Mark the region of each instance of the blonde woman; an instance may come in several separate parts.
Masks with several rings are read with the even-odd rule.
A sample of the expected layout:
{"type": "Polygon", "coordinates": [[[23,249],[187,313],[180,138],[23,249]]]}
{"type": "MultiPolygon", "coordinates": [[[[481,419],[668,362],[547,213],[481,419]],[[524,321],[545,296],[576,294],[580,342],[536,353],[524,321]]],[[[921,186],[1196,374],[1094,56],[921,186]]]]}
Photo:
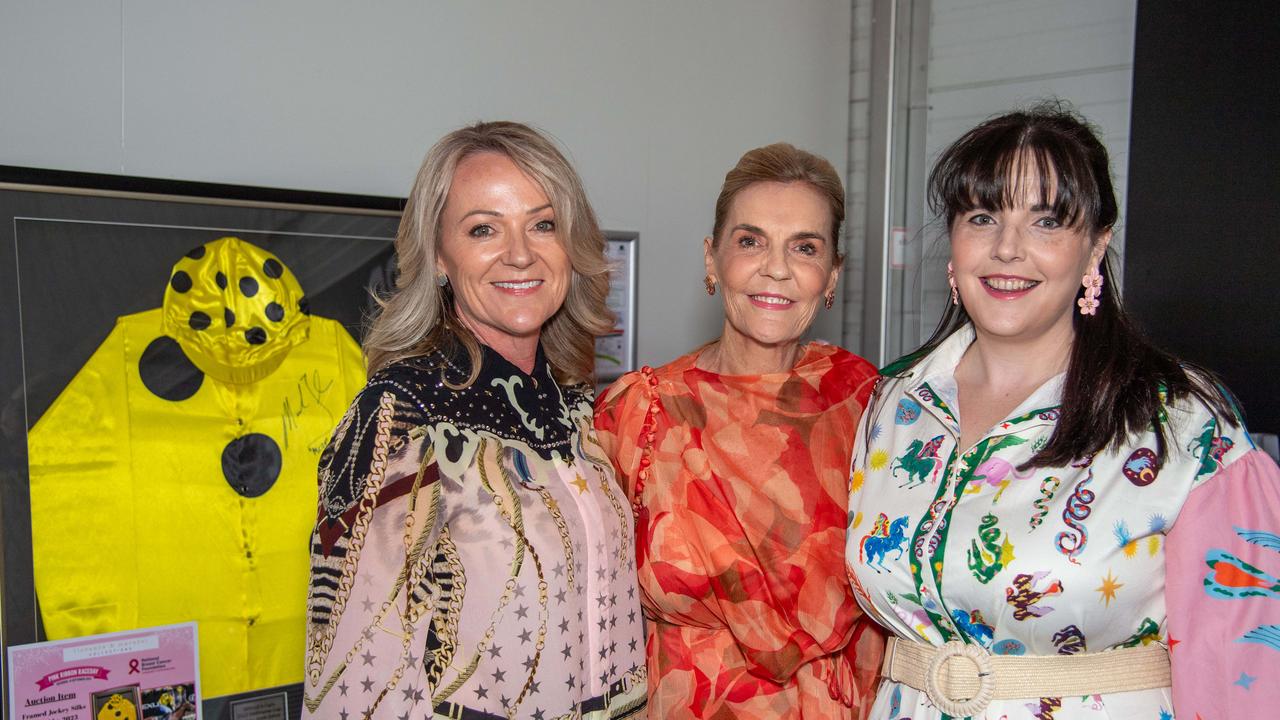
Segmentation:
{"type": "Polygon", "coordinates": [[[602,236],[576,173],[548,139],[524,125],[499,121],[463,128],[444,137],[428,154],[413,186],[396,241],[399,267],[398,288],[384,303],[364,345],[371,378],[340,423],[320,462],[321,504],[313,537],[304,717],[622,718],[644,713],[646,682],[629,507],[592,432],[593,336],[611,327],[602,236]]]}

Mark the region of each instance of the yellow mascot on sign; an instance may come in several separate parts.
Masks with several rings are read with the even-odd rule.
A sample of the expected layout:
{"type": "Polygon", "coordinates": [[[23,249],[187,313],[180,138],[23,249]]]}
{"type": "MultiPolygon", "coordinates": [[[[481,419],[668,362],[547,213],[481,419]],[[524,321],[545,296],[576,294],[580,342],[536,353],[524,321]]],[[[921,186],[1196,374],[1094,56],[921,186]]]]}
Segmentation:
{"type": "Polygon", "coordinates": [[[273,255],[236,237],[225,237],[193,249],[173,267],[161,308],[119,317],[113,330],[29,433],[33,549],[37,594],[47,635],[53,639],[197,620],[203,693],[207,697],[301,681],[309,565],[308,540],[317,509],[317,462],[332,430],[365,378],[359,347],[337,321],[310,315],[308,303],[293,273],[273,255]]]}

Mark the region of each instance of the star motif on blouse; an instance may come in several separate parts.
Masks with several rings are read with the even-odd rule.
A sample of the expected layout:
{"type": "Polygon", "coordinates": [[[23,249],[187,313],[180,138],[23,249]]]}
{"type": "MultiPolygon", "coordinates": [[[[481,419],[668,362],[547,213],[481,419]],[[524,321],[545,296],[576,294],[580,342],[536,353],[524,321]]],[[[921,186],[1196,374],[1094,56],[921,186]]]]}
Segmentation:
{"type": "Polygon", "coordinates": [[[1257,677],[1255,676],[1251,676],[1244,672],[1242,672],[1238,680],[1236,680],[1233,684],[1244,688],[1246,691],[1251,690],[1252,683],[1256,681],[1257,677]]]}
{"type": "Polygon", "coordinates": [[[505,677],[505,671],[497,667],[491,675],[496,683],[504,682],[505,677]]]}
{"type": "Polygon", "coordinates": [[[578,488],[578,491],[580,495],[585,493],[588,489],[588,483],[579,473],[574,480],[570,484],[578,488]]]}
{"type": "Polygon", "coordinates": [[[554,574],[558,577],[562,577],[566,566],[562,563],[557,563],[553,569],[554,574]]]}
{"type": "Polygon", "coordinates": [[[515,613],[516,616],[522,619],[527,619],[528,607],[523,605],[518,607],[515,613]]]}
{"type": "Polygon", "coordinates": [[[1101,593],[1103,601],[1108,608],[1111,601],[1115,599],[1117,590],[1125,584],[1117,582],[1109,568],[1106,578],[1102,579],[1102,584],[1095,590],[1101,593]]]}
{"type": "Polygon", "coordinates": [[[486,650],[490,655],[491,659],[495,659],[499,657],[501,650],[500,646],[495,645],[486,650]]]}
{"type": "Polygon", "coordinates": [[[558,627],[561,633],[567,633],[569,629],[569,622],[567,618],[563,618],[558,627]]]}
{"type": "Polygon", "coordinates": [[[637,647],[637,640],[634,638],[629,641],[629,648],[632,652],[636,651],[637,647]]]}
{"type": "Polygon", "coordinates": [[[536,664],[532,656],[528,656],[522,664],[526,670],[532,670],[536,664]]]}
{"type": "Polygon", "coordinates": [[[404,702],[409,702],[412,700],[415,688],[414,689],[411,685],[401,689],[403,696],[404,702]]]}
{"type": "Polygon", "coordinates": [[[541,708],[537,708],[532,715],[533,720],[545,720],[544,716],[544,712],[541,708]]]}
{"type": "Polygon", "coordinates": [[[537,681],[531,681],[529,687],[530,693],[536,694],[540,692],[540,683],[537,681]]]}
{"type": "Polygon", "coordinates": [[[531,642],[531,631],[525,627],[518,636],[522,643],[527,643],[531,642]]]}
{"type": "Polygon", "coordinates": [[[571,655],[571,649],[569,644],[566,644],[562,650],[562,654],[567,661],[571,655]]]}
{"type": "Polygon", "coordinates": [[[488,689],[481,686],[476,687],[475,694],[478,699],[487,699],[487,695],[488,689]]]}
{"type": "Polygon", "coordinates": [[[563,604],[565,601],[566,593],[567,593],[566,589],[562,588],[555,596],[559,604],[563,604]]]}
{"type": "Polygon", "coordinates": [[[366,652],[361,655],[361,657],[365,665],[372,665],[375,658],[370,651],[366,650],[366,652]]]}
{"type": "Polygon", "coordinates": [[[505,708],[510,706],[510,701],[507,696],[503,695],[504,696],[500,696],[500,705],[505,708]]]}
{"type": "Polygon", "coordinates": [[[371,692],[374,682],[367,676],[361,683],[364,692],[371,692]]]}
{"type": "Polygon", "coordinates": [[[363,611],[368,612],[372,612],[374,605],[373,601],[369,599],[365,599],[362,602],[363,611]]]}
{"type": "Polygon", "coordinates": [[[344,707],[343,709],[341,709],[339,714],[340,720],[347,720],[348,716],[348,714],[344,707]]]}
{"type": "Polygon", "coordinates": [[[345,680],[338,686],[339,693],[340,691],[340,696],[346,696],[349,688],[347,684],[346,685],[345,680]]]}

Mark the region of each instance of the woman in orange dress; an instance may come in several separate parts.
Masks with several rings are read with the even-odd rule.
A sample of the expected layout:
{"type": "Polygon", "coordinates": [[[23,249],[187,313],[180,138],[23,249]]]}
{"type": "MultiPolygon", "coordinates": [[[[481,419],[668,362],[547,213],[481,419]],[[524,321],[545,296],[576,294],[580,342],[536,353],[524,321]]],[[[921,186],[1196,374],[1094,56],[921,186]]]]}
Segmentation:
{"type": "Polygon", "coordinates": [[[716,206],[713,235],[705,239],[706,290],[723,298],[726,320],[721,338],[659,369],[648,368],[623,376],[596,405],[596,429],[636,510],[639,585],[646,618],[650,713],[653,718],[856,718],[865,713],[882,651],[882,639],[860,612],[850,592],[841,557],[848,495],[847,472],[856,426],[875,381],[877,371],[868,362],[832,345],[800,342],[822,304],[832,307],[841,260],[837,239],[844,212],[842,183],[829,162],[784,143],[749,151],[727,175],[716,206]]]}

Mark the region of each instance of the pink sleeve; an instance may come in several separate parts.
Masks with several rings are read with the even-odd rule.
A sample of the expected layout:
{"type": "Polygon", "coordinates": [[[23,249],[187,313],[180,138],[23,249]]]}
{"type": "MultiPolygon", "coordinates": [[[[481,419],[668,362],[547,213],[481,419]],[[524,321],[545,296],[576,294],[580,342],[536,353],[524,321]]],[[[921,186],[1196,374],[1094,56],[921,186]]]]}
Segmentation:
{"type": "Polygon", "coordinates": [[[1173,675],[1173,694],[1176,717],[1191,720],[1274,717],[1280,710],[1280,468],[1262,451],[1250,450],[1192,491],[1166,541],[1166,596],[1173,675]]]}

